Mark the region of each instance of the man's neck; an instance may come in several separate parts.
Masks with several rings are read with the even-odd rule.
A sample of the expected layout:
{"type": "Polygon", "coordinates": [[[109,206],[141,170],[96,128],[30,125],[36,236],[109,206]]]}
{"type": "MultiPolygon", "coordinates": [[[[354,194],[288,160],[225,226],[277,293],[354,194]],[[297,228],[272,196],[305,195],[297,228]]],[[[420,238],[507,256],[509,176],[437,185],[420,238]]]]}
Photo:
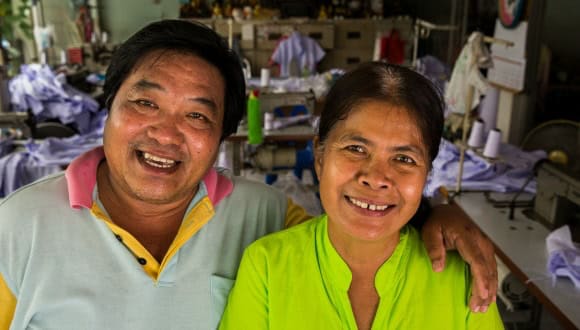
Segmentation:
{"type": "Polygon", "coordinates": [[[97,178],[99,194],[99,198],[103,206],[109,215],[111,221],[131,234],[160,262],[161,262],[171,244],[176,236],[190,202],[192,199],[184,199],[178,202],[167,204],[159,204],[149,203],[129,196],[115,189],[111,183],[107,171],[106,164],[103,162],[99,167],[97,173],[97,178]]]}

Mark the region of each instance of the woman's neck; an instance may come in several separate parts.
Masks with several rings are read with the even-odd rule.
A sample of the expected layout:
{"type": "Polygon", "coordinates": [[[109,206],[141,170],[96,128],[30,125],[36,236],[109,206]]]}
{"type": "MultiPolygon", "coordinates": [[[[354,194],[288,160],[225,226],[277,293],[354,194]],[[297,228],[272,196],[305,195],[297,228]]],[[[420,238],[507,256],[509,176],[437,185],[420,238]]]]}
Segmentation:
{"type": "Polygon", "coordinates": [[[372,269],[376,272],[383,263],[388,260],[394,251],[399,241],[399,232],[389,237],[380,240],[372,241],[363,240],[352,236],[335,228],[329,222],[328,231],[330,241],[341,257],[347,264],[352,271],[364,269],[368,270],[372,269]]]}

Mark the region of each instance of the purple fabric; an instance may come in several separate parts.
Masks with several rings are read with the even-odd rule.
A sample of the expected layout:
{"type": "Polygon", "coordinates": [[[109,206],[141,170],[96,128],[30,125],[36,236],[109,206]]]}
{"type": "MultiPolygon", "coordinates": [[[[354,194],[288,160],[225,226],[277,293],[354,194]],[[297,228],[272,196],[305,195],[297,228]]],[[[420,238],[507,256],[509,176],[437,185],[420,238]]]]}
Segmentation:
{"type": "MultiPolygon", "coordinates": [[[[492,163],[470,150],[466,152],[461,186],[463,190],[479,190],[499,192],[514,192],[519,190],[533,171],[534,165],[540,160],[546,158],[546,151],[525,152],[515,146],[508,144],[502,144],[500,148],[500,161],[492,163]]],[[[438,156],[434,161],[432,170],[425,189],[425,195],[431,197],[439,186],[455,187],[459,168],[459,148],[446,140],[442,140],[438,156]]],[[[530,193],[536,193],[536,183],[533,179],[527,185],[524,191],[530,193]]]]}
{"type": "Polygon", "coordinates": [[[569,225],[565,225],[551,232],[546,239],[546,244],[549,257],[547,266],[548,270],[554,278],[559,277],[567,277],[573,282],[576,287],[580,289],[580,245],[572,241],[572,237],[569,225]]]}
{"type": "Polygon", "coordinates": [[[306,72],[311,75],[316,73],[316,65],[325,55],[324,51],[314,39],[303,35],[298,32],[294,32],[286,39],[282,40],[274,51],[271,57],[272,60],[280,65],[280,77],[288,77],[290,74],[290,64],[292,60],[296,60],[302,77],[306,72]]]}
{"type": "Polygon", "coordinates": [[[92,117],[87,127],[88,133],[83,135],[77,135],[67,138],[48,138],[37,142],[29,141],[23,145],[16,151],[14,151],[15,145],[13,141],[8,140],[0,142],[0,198],[7,196],[10,193],[24,185],[31,183],[47,175],[61,171],[65,167],[75,158],[81,154],[102,144],[102,137],[106,112],[103,111],[92,117]],[[6,153],[2,154],[2,150],[6,150],[6,153]]]}
{"type": "Polygon", "coordinates": [[[0,198],[6,196],[22,186],[33,182],[47,175],[62,171],[72,160],[81,154],[102,144],[102,139],[95,136],[83,136],[78,135],[68,138],[50,138],[37,142],[30,141],[24,145],[23,150],[11,153],[0,158],[0,198]]]}
{"type": "Polygon", "coordinates": [[[64,82],[64,76],[56,76],[47,65],[31,64],[21,66],[21,73],[9,81],[9,87],[11,95],[11,102],[15,111],[31,111],[39,123],[48,119],[57,119],[64,124],[70,124],[74,127],[82,134],[87,134],[90,130],[93,117],[98,115],[100,111],[98,103],[91,97],[71,87],[64,82]]]}
{"type": "Polygon", "coordinates": [[[430,55],[428,55],[417,59],[417,71],[428,78],[438,87],[441,92],[445,92],[445,86],[450,76],[450,70],[448,66],[435,57],[430,55]]]}

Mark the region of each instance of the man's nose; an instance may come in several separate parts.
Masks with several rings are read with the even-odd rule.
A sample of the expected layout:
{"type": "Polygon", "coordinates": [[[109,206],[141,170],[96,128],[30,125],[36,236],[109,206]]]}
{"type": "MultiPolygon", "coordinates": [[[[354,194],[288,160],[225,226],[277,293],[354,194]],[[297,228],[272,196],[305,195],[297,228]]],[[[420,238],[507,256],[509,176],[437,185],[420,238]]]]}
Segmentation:
{"type": "Polygon", "coordinates": [[[182,123],[183,119],[177,118],[173,115],[163,115],[154,123],[149,127],[147,131],[148,137],[156,140],[159,144],[164,145],[168,145],[173,144],[178,145],[184,142],[184,136],[180,127],[182,123]]]}
{"type": "Polygon", "coordinates": [[[371,159],[361,168],[359,175],[359,183],[360,183],[372,189],[384,189],[392,187],[393,183],[393,175],[391,166],[387,160],[371,159]]]}

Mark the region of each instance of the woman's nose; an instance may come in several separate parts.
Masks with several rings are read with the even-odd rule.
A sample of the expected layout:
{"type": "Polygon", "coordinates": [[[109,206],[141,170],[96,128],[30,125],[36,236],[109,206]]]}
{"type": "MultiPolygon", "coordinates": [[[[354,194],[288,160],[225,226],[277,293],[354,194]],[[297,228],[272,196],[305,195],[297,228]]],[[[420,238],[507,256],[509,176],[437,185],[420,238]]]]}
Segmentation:
{"type": "Polygon", "coordinates": [[[166,115],[159,119],[148,128],[147,134],[149,138],[156,140],[159,144],[164,145],[172,145],[170,144],[178,145],[184,142],[184,136],[180,128],[180,123],[179,119],[174,116],[166,115]]]}
{"type": "Polygon", "coordinates": [[[372,189],[384,189],[388,188],[392,186],[392,175],[390,167],[388,161],[370,160],[361,170],[359,177],[359,182],[364,185],[372,189]]]}

